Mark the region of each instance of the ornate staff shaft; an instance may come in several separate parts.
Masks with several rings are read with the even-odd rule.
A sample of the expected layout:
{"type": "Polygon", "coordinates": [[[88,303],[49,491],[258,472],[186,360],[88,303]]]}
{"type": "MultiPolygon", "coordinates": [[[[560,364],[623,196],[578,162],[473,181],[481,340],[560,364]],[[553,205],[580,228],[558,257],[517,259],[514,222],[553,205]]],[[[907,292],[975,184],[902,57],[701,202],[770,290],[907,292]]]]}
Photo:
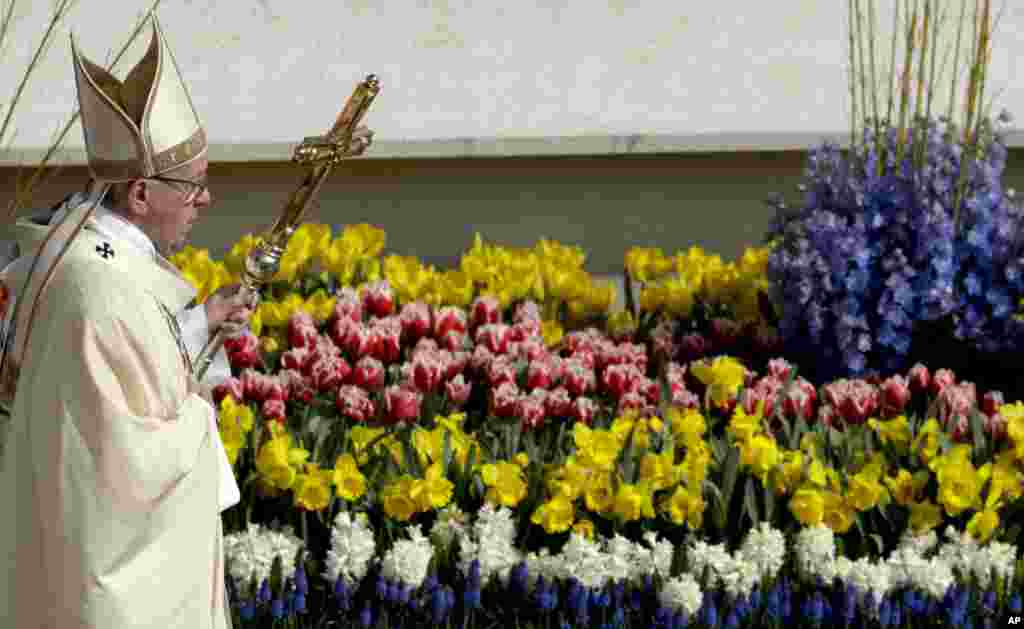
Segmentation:
{"type": "MultiPolygon", "coordinates": [[[[276,276],[281,259],[292,235],[299,226],[306,211],[315,198],[323,183],[336,165],[352,154],[352,141],[355,130],[381,88],[376,75],[370,75],[357,86],[332,127],[325,136],[306,137],[294,153],[293,161],[308,167],[306,175],[285,206],[280,217],[261,237],[260,242],[250,253],[246,259],[240,283],[254,298],[258,298],[259,290],[276,276]]],[[[194,370],[197,380],[203,378],[216,353],[232,330],[226,326],[221,326],[194,360],[194,370]]]]}

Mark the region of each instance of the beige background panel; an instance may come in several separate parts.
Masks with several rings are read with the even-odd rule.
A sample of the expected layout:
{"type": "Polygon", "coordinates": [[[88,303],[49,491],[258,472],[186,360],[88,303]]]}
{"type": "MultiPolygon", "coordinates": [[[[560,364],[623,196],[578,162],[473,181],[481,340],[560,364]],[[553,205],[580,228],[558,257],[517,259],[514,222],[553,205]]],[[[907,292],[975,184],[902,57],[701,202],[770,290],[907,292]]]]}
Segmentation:
{"type": "MultiPolygon", "coordinates": [[[[214,147],[239,147],[241,160],[255,160],[254,147],[273,145],[276,159],[287,159],[289,145],[327,128],[358,81],[371,72],[379,74],[385,88],[369,116],[381,142],[415,143],[421,157],[451,156],[449,142],[470,142],[488,154],[536,154],[538,144],[584,141],[603,144],[602,154],[615,145],[601,138],[668,137],[662,144],[719,144],[726,148],[748,148],[768,138],[777,138],[765,149],[805,145],[804,137],[848,133],[848,101],[846,3],[805,0],[628,3],[591,0],[555,3],[526,0],[500,3],[463,0],[348,2],[333,0],[165,0],[159,16],[214,147]]],[[[138,13],[153,0],[81,0],[60,32],[19,108],[14,149],[19,152],[47,146],[53,133],[70,114],[74,98],[67,33],[73,27],[87,55],[100,62],[125,40],[138,13]]],[[[999,104],[1024,117],[1024,83],[1015,80],[1024,49],[1024,3],[1007,1],[988,78],[989,95],[999,94],[999,104]]],[[[11,45],[0,66],[0,85],[12,91],[46,24],[51,2],[24,2],[11,45]]],[[[893,0],[878,0],[883,42],[890,27],[893,0]]],[[[119,76],[140,57],[149,39],[143,36],[125,58],[119,76]]],[[[69,149],[82,145],[77,128],[69,137],[69,149]]],[[[945,103],[948,81],[939,82],[938,102],[945,103]]]]}

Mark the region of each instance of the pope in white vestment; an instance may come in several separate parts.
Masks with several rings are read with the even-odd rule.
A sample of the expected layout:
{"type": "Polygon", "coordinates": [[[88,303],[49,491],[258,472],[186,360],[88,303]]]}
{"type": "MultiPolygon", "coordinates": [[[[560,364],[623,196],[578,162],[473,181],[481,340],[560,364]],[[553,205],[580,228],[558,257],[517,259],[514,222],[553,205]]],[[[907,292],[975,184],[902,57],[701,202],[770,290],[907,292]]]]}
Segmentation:
{"type": "MultiPolygon", "coordinates": [[[[190,353],[179,323],[196,291],[159,252],[144,231],[101,208],[72,240],[68,227],[88,218],[90,203],[68,202],[65,221],[51,220],[54,239],[39,253],[39,234],[25,228],[22,254],[40,253],[35,274],[19,289],[21,302],[9,351],[18,369],[6,444],[0,459],[0,488],[5,512],[0,521],[0,627],[22,629],[220,629],[228,626],[220,513],[239,498],[217,431],[216,413],[192,374],[190,353]],[[54,268],[48,284],[41,281],[50,265],[54,268]]],[[[99,184],[126,183],[143,192],[142,179],[162,184],[160,176],[205,160],[205,136],[156,20],[149,52],[122,84],[72,49],[91,174],[99,184]]]]}

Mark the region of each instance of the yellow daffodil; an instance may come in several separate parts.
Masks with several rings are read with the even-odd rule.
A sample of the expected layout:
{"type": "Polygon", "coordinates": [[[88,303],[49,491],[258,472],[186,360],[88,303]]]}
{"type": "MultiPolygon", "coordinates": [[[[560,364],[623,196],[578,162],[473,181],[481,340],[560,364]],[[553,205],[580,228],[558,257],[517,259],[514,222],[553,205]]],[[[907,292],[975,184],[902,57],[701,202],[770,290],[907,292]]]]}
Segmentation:
{"type": "Polygon", "coordinates": [[[573,532],[589,540],[594,539],[594,525],[592,521],[585,519],[580,519],[572,527],[573,532]]]}
{"type": "Polygon", "coordinates": [[[332,482],[335,486],[337,496],[349,502],[357,500],[366,493],[366,479],[360,471],[352,454],[347,453],[338,457],[333,472],[332,482]]]}
{"type": "Polygon", "coordinates": [[[696,409],[681,409],[673,407],[668,410],[666,416],[673,434],[681,438],[682,443],[688,445],[691,443],[702,440],[707,428],[705,418],[696,409]]]}
{"type": "Polygon", "coordinates": [[[547,502],[539,506],[531,516],[531,522],[542,526],[548,534],[557,534],[569,530],[575,520],[575,509],[573,504],[561,495],[553,497],[547,502]]]}
{"type": "Polygon", "coordinates": [[[916,535],[923,534],[939,526],[943,521],[941,508],[937,505],[929,501],[912,503],[910,507],[910,516],[909,525],[916,535]]]}
{"type": "Polygon", "coordinates": [[[967,528],[968,533],[977,540],[982,543],[988,542],[992,535],[997,530],[1000,521],[997,508],[987,508],[974,514],[968,523],[967,528]]]}
{"type": "Polygon", "coordinates": [[[887,477],[884,481],[892,496],[896,503],[902,506],[908,506],[918,499],[919,495],[929,480],[929,475],[926,470],[913,475],[906,469],[900,469],[895,477],[887,477]]]}
{"type": "Polygon", "coordinates": [[[595,513],[604,514],[608,512],[613,508],[615,495],[614,495],[610,477],[608,473],[597,473],[592,476],[583,491],[585,503],[589,510],[595,513]]]}
{"type": "Polygon", "coordinates": [[[308,463],[305,467],[305,472],[296,476],[294,495],[296,505],[307,511],[320,511],[324,509],[330,504],[331,494],[330,488],[333,470],[321,470],[316,464],[308,463]]]}
{"type": "Polygon", "coordinates": [[[938,500],[948,514],[955,517],[968,508],[973,508],[980,503],[980,494],[984,480],[975,467],[968,459],[948,461],[938,469],[936,476],[939,486],[939,493],[938,500]]]}
{"type": "Polygon", "coordinates": [[[441,463],[435,463],[426,470],[424,479],[415,481],[410,492],[410,498],[416,502],[419,511],[426,511],[443,508],[450,502],[454,486],[445,476],[441,463]]]}
{"type": "Polygon", "coordinates": [[[382,503],[386,516],[403,523],[408,521],[418,512],[418,505],[412,497],[412,492],[417,480],[408,475],[404,475],[385,487],[382,496],[382,503]]]}
{"type": "Polygon", "coordinates": [[[766,482],[767,475],[780,463],[781,457],[774,438],[758,434],[740,444],[741,463],[749,468],[754,475],[761,479],[762,483],[766,482]]]}
{"type": "Polygon", "coordinates": [[[790,510],[797,519],[805,526],[813,526],[821,523],[824,517],[825,501],[822,492],[816,489],[806,487],[797,490],[794,494],[789,503],[790,510]]]}
{"type": "Polygon", "coordinates": [[[295,481],[296,475],[295,466],[304,463],[301,454],[297,454],[293,451],[305,452],[300,449],[293,448],[290,435],[286,433],[268,440],[260,447],[256,460],[256,470],[265,480],[278,489],[286,490],[291,488],[295,481]]]}
{"type": "Polygon", "coordinates": [[[613,511],[622,521],[629,522],[644,518],[653,518],[655,514],[652,501],[651,488],[644,483],[632,484],[620,483],[614,499],[613,511]]]}
{"type": "Polygon", "coordinates": [[[892,445],[899,451],[905,451],[911,440],[910,426],[906,416],[901,415],[886,421],[881,421],[877,419],[870,419],[868,424],[878,435],[883,444],[892,445]]]}
{"type": "Polygon", "coordinates": [[[690,491],[680,485],[669,498],[664,500],[661,506],[662,510],[675,525],[688,524],[692,530],[699,530],[702,525],[705,506],[703,498],[699,492],[690,491]]]}
{"type": "Polygon", "coordinates": [[[761,413],[747,414],[741,404],[737,406],[728,427],[729,432],[737,443],[749,441],[754,435],[762,431],[763,427],[763,419],[761,413]]]}
{"type": "Polygon", "coordinates": [[[486,499],[493,504],[513,508],[526,496],[527,486],[522,469],[517,464],[504,461],[500,461],[494,464],[485,464],[481,469],[481,478],[487,489],[486,499]]]}
{"type": "Polygon", "coordinates": [[[721,405],[736,397],[740,388],[744,385],[746,377],[746,369],[740,362],[731,357],[718,357],[710,361],[697,361],[691,364],[691,369],[695,377],[708,387],[710,397],[714,403],[721,405]]]}
{"type": "Polygon", "coordinates": [[[849,502],[834,492],[825,492],[822,494],[823,510],[823,523],[838,534],[844,534],[851,528],[856,514],[849,502]]]}
{"type": "Polygon", "coordinates": [[[877,506],[885,492],[885,488],[873,474],[861,472],[848,477],[848,491],[847,496],[851,505],[859,511],[867,511],[877,506]]]}

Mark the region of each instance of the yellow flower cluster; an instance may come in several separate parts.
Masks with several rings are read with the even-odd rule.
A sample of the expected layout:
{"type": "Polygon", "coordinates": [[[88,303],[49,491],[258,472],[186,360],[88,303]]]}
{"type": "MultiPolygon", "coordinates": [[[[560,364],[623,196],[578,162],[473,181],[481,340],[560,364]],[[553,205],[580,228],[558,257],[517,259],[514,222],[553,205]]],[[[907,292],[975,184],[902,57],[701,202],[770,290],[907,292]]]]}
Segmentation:
{"type": "Polygon", "coordinates": [[[609,282],[596,282],[583,268],[585,257],[581,249],[542,239],[531,249],[518,249],[488,244],[477,234],[473,247],[462,255],[458,269],[441,272],[411,256],[389,256],[384,261],[384,275],[402,303],[420,300],[432,305],[467,307],[475,297],[485,295],[495,297],[504,308],[517,300],[532,299],[542,306],[546,319],[554,320],[561,305],[566,305],[571,318],[577,321],[607,313],[615,301],[615,287],[609,282]]]}
{"type": "Polygon", "coordinates": [[[296,506],[307,511],[322,511],[330,505],[333,485],[335,495],[347,501],[358,500],[366,491],[367,481],[358,468],[352,454],[344,454],[338,457],[333,469],[322,469],[318,463],[310,461],[310,452],[294,442],[292,435],[276,422],[268,421],[267,426],[270,436],[261,445],[256,456],[255,467],[260,486],[265,494],[277,494],[284,491],[292,491],[296,506]]]}
{"type": "Polygon", "coordinates": [[[252,410],[249,406],[237,403],[232,396],[228,395],[221,400],[218,416],[219,433],[228,458],[230,463],[234,465],[240,451],[244,446],[246,437],[254,428],[254,415],[252,410]]]}
{"type": "Polygon", "coordinates": [[[802,443],[800,452],[782,452],[780,457],[784,462],[782,469],[776,475],[777,482],[776,491],[784,490],[791,486],[797,486],[789,502],[790,512],[804,525],[811,526],[823,523],[837,533],[846,533],[854,523],[857,513],[867,511],[881,504],[887,504],[890,499],[884,476],[885,460],[879,454],[853,475],[844,476],[831,467],[824,465],[818,457],[816,440],[809,438],[802,443]]]}
{"type": "MultiPolygon", "coordinates": [[[[380,277],[379,257],[385,247],[385,232],[368,224],[347,225],[337,238],[333,238],[330,226],[322,224],[304,223],[292,234],[281,260],[275,281],[293,282],[315,264],[337,277],[342,284],[349,285],[359,280],[372,281],[380,277]]],[[[260,237],[247,233],[231,249],[225,258],[225,264],[232,273],[241,276],[247,256],[260,243],[260,237]]]]}
{"type": "Polygon", "coordinates": [[[769,475],[781,461],[782,456],[775,440],[768,430],[760,413],[747,414],[741,406],[737,406],[729,425],[729,431],[734,438],[741,455],[740,462],[765,484],[769,475]]]}
{"type": "MultiPolygon", "coordinates": [[[[986,542],[1000,526],[999,509],[1022,496],[1024,478],[1018,453],[1012,448],[1004,450],[979,468],[971,461],[972,445],[955,445],[943,452],[941,446],[942,427],[935,418],[925,421],[912,439],[909,421],[904,415],[886,421],[869,420],[868,427],[896,458],[910,457],[911,469],[896,464],[882,451],[875,452],[858,471],[847,470],[842,473],[824,464],[818,456],[818,445],[813,432],[805,434],[799,451],[780,450],[777,464],[770,475],[774,491],[780,494],[792,493],[789,505],[791,513],[802,523],[809,526],[824,523],[839,534],[848,531],[857,514],[893,503],[908,510],[910,528],[918,535],[942,525],[945,516],[956,517],[972,512],[966,529],[979,541],[986,542]],[[925,495],[925,489],[933,477],[938,488],[934,502],[925,495]],[[913,460],[920,461],[925,467],[914,469],[913,460]]],[[[738,409],[729,430],[738,440],[759,428],[738,409]]],[[[1003,406],[1004,417],[1024,419],[1024,405],[1003,406]]]]}
{"type": "Polygon", "coordinates": [[[747,369],[734,357],[721,356],[709,361],[705,360],[692,362],[690,368],[696,378],[706,385],[708,394],[712,402],[720,406],[736,398],[740,389],[746,382],[747,369]]]}
{"type": "Polygon", "coordinates": [[[584,534],[592,534],[593,524],[589,518],[577,518],[581,511],[623,523],[656,517],[656,504],[665,517],[678,524],[686,522],[695,528],[701,525],[704,509],[702,485],[710,460],[710,450],[703,440],[704,420],[699,414],[680,414],[674,411],[668,424],[672,427],[666,434],[680,440],[679,450],[670,442],[663,444],[660,452],[650,451],[652,435],[665,433],[665,423],[659,418],[637,419],[629,415],[616,418],[608,429],[593,429],[578,421],[572,429],[576,452],[562,464],[549,468],[546,475],[547,501],[540,505],[531,516],[531,521],[552,534],[574,529],[584,534]],[[631,463],[638,463],[635,474],[626,473],[626,457],[631,463]],[[638,462],[632,460],[636,451],[643,452],[638,462]],[[686,455],[677,463],[677,454],[684,449],[686,455]],[[633,452],[622,451],[631,442],[633,452]]]}
{"type": "Polygon", "coordinates": [[[297,293],[289,293],[282,300],[265,299],[260,302],[250,320],[250,328],[254,335],[259,335],[264,327],[277,329],[277,333],[266,337],[265,342],[272,339],[276,344],[269,347],[264,346],[264,351],[276,351],[284,340],[282,336],[282,328],[286,327],[291,317],[298,311],[304,311],[310,314],[317,322],[322,323],[331,317],[337,298],[328,295],[324,289],[319,289],[305,299],[297,293]]]}
{"type": "MultiPolygon", "coordinates": [[[[407,521],[417,514],[446,507],[452,499],[454,484],[446,477],[445,444],[446,440],[452,460],[458,463],[459,469],[465,469],[470,462],[469,457],[476,444],[474,439],[463,431],[464,414],[456,413],[446,417],[440,416],[435,419],[435,427],[430,430],[418,428],[411,433],[412,452],[423,471],[422,477],[413,476],[409,470],[386,483],[381,492],[380,501],[386,515],[394,520],[407,521]]],[[[360,427],[360,434],[353,435],[353,444],[361,461],[366,461],[368,456],[367,444],[383,434],[383,429],[369,429],[360,427]]],[[[391,434],[379,440],[380,446],[386,449],[397,466],[402,467],[406,459],[405,445],[391,434]]]]}
{"type": "Polygon", "coordinates": [[[404,303],[420,300],[434,306],[448,305],[466,307],[474,298],[474,285],[469,276],[459,270],[439,271],[431,265],[423,264],[417,257],[392,255],[385,258],[383,265],[383,277],[387,279],[399,302],[404,303]]]}
{"type": "Polygon", "coordinates": [[[197,290],[196,303],[203,303],[212,294],[220,288],[237,282],[239,277],[236,273],[232,273],[228,266],[223,263],[215,261],[210,258],[208,250],[204,249],[196,249],[189,245],[171,257],[169,261],[177,267],[182,274],[197,290]]]}
{"type": "Polygon", "coordinates": [[[758,293],[767,289],[766,269],[770,248],[748,248],[738,261],[725,263],[719,255],[709,255],[696,245],[687,251],[668,256],[659,248],[632,248],[625,255],[625,266],[630,278],[642,284],[639,300],[640,309],[647,312],[664,311],[676,317],[687,317],[697,301],[723,305],[729,308],[739,322],[757,322],[760,318],[758,293]]]}
{"type": "Polygon", "coordinates": [[[496,297],[504,307],[518,299],[532,299],[544,306],[545,318],[553,318],[562,304],[567,306],[569,317],[575,321],[606,314],[615,303],[616,289],[612,283],[596,281],[584,269],[585,255],[581,248],[542,239],[531,249],[520,249],[487,244],[477,233],[472,248],[463,254],[459,268],[480,288],[479,293],[496,297]]]}

